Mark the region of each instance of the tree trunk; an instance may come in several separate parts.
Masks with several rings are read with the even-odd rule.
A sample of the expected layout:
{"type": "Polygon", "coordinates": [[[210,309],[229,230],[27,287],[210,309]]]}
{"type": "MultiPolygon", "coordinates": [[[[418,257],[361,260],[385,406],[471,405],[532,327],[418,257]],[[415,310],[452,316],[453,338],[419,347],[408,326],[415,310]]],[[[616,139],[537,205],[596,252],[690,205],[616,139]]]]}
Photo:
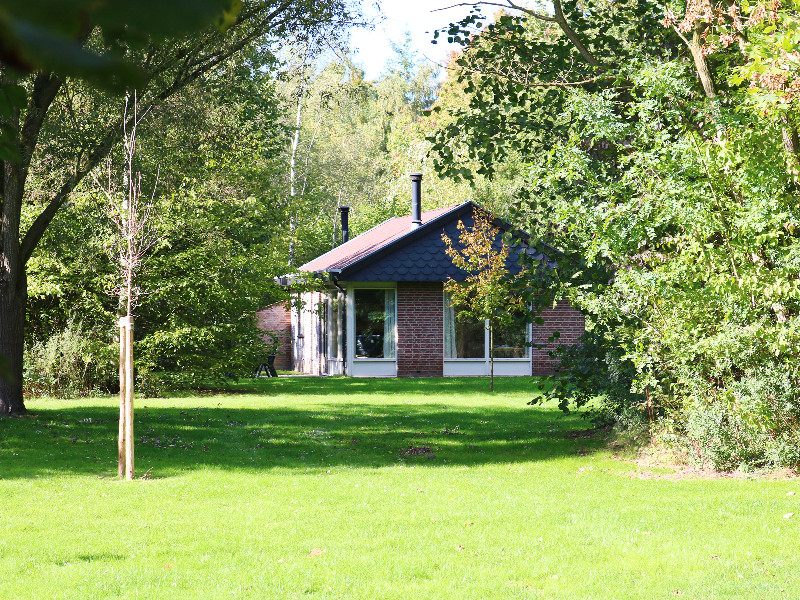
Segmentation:
{"type": "Polygon", "coordinates": [[[703,53],[703,46],[700,30],[696,27],[691,41],[688,45],[694,61],[697,73],[704,90],[706,98],[715,98],[717,94],[714,83],[713,77],[708,66],[706,59],[703,53]]]}
{"type": "Polygon", "coordinates": [[[8,361],[9,373],[13,379],[7,380],[0,378],[0,418],[10,415],[19,415],[26,412],[22,393],[23,369],[24,330],[26,313],[27,285],[24,267],[16,260],[17,265],[3,265],[0,269],[0,354],[8,361]]]}
{"type": "Polygon", "coordinates": [[[3,177],[0,193],[0,353],[8,363],[9,379],[0,378],[0,418],[10,415],[18,415],[26,412],[22,394],[23,374],[24,330],[26,317],[27,285],[25,266],[21,251],[19,237],[20,220],[25,170],[20,164],[5,161],[0,170],[3,177]]]}
{"type": "Polygon", "coordinates": [[[125,442],[126,438],[126,377],[126,363],[125,365],[127,344],[126,333],[126,326],[120,317],[119,324],[119,398],[120,406],[118,436],[118,475],[119,479],[124,479],[125,475],[126,467],[125,442]]]}
{"type": "Polygon", "coordinates": [[[787,153],[787,170],[796,182],[800,177],[800,139],[797,128],[788,115],[782,115],[781,120],[783,124],[782,133],[784,148],[787,153]]]}
{"type": "Polygon", "coordinates": [[[125,390],[126,394],[125,399],[125,480],[133,480],[134,476],[134,453],[133,392],[134,381],[133,374],[134,365],[133,358],[133,319],[130,313],[127,317],[126,328],[126,350],[125,365],[126,375],[125,390]]]}

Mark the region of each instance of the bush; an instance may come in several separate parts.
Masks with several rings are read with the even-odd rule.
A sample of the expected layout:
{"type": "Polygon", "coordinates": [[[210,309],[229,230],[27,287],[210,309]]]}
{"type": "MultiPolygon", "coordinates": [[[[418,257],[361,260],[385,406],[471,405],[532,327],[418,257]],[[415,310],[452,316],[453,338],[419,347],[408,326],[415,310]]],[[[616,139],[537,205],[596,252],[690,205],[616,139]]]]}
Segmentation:
{"type": "Polygon", "coordinates": [[[46,340],[37,342],[26,349],[25,360],[24,391],[27,395],[36,396],[44,395],[62,398],[66,397],[85,396],[101,391],[106,392],[113,391],[117,385],[117,350],[115,345],[100,341],[101,337],[94,332],[84,331],[79,323],[70,322],[64,330],[54,334],[46,340]]]}
{"type": "Polygon", "coordinates": [[[186,327],[154,332],[135,344],[140,380],[152,389],[151,393],[158,396],[164,388],[194,387],[201,381],[208,381],[251,376],[255,367],[261,362],[266,362],[266,355],[274,351],[274,344],[268,345],[259,337],[260,331],[253,326],[241,327],[221,325],[209,327],[186,327]]]}
{"type": "Polygon", "coordinates": [[[683,413],[684,424],[677,423],[676,432],[669,438],[702,465],[725,471],[740,469],[796,467],[800,464],[800,398],[793,378],[786,368],[774,366],[751,370],[729,385],[722,394],[691,403],[683,413]]]}
{"type": "Polygon", "coordinates": [[[589,417],[595,425],[602,426],[617,423],[624,414],[628,420],[639,420],[636,415],[643,409],[644,397],[631,391],[635,370],[619,348],[610,344],[595,332],[590,331],[583,334],[578,344],[570,346],[564,345],[558,347],[550,354],[559,361],[556,373],[546,377],[541,385],[544,394],[531,404],[548,400],[556,400],[560,409],[568,413],[572,405],[579,410],[595,398],[600,398],[602,402],[589,408],[589,417]]]}

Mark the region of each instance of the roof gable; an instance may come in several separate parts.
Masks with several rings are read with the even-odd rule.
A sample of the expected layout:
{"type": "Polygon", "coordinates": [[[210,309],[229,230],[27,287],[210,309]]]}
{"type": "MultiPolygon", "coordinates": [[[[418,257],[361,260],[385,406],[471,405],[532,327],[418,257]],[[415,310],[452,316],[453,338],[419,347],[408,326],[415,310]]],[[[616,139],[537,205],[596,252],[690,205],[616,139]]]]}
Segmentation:
{"type": "MultiPolygon", "coordinates": [[[[337,272],[358,262],[383,248],[392,242],[404,237],[411,233],[412,217],[409,215],[390,219],[324,254],[300,267],[300,270],[312,272],[337,272]]],[[[422,213],[422,228],[443,215],[460,207],[451,206],[422,213]]]]}
{"type": "MultiPolygon", "coordinates": [[[[445,250],[442,233],[455,241],[459,239],[458,222],[462,220],[467,227],[474,226],[473,211],[479,207],[471,201],[463,204],[422,213],[422,226],[411,230],[411,216],[393,218],[300,267],[304,271],[333,273],[340,281],[430,282],[465,279],[469,274],[455,266],[445,250]]],[[[519,271],[518,251],[512,250],[506,265],[513,274],[519,271]]],[[[504,232],[511,228],[509,224],[496,222],[504,232]]],[[[499,237],[495,244],[499,250],[502,243],[499,237]]]]}

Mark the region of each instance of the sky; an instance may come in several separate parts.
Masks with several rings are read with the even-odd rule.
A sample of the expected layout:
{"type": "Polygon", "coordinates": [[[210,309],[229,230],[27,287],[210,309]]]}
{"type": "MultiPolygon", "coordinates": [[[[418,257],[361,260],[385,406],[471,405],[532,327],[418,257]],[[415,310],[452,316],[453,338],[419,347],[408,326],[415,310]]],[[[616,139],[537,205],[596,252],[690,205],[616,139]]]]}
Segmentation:
{"type": "Polygon", "coordinates": [[[388,59],[393,55],[389,41],[402,42],[405,30],[411,33],[413,46],[417,53],[417,58],[443,65],[449,52],[460,48],[459,44],[448,44],[446,38],[439,37],[438,44],[434,45],[430,43],[434,30],[446,26],[451,22],[459,21],[469,13],[470,7],[461,6],[453,7],[463,0],[381,0],[380,14],[369,1],[364,1],[364,10],[367,17],[375,20],[376,24],[372,31],[355,27],[351,33],[351,45],[357,50],[356,60],[365,68],[365,79],[375,79],[381,74],[388,59]],[[431,12],[443,8],[447,10],[431,12]]]}

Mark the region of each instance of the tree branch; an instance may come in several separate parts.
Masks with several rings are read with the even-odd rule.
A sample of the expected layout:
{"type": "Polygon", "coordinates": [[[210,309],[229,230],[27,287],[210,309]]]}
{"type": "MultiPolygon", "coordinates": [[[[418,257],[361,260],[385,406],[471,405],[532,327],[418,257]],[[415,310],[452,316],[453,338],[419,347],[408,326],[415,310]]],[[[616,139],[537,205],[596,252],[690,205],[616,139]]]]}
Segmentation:
{"type": "Polygon", "coordinates": [[[472,7],[484,5],[491,6],[495,6],[503,8],[510,8],[518,10],[536,19],[547,22],[556,22],[555,18],[535,11],[531,9],[517,5],[512,0],[507,0],[507,3],[491,2],[464,2],[455,4],[447,7],[432,10],[429,12],[438,12],[461,6],[472,6],[472,7]]]}
{"type": "Polygon", "coordinates": [[[688,40],[679,30],[677,26],[673,24],[673,29],[691,52],[699,78],[705,94],[707,98],[715,98],[717,95],[712,75],[702,51],[702,46],[700,39],[699,23],[694,27],[692,41],[688,40]]]}
{"type": "Polygon", "coordinates": [[[601,64],[597,61],[580,40],[577,35],[567,22],[562,10],[561,0],[553,0],[555,20],[558,24],[564,33],[570,40],[581,55],[590,65],[598,68],[602,68],[601,64]]]}
{"type": "Polygon", "coordinates": [[[445,8],[433,10],[431,12],[442,10],[459,6],[479,6],[483,5],[510,8],[521,12],[531,17],[541,21],[558,24],[558,26],[589,65],[598,68],[603,68],[602,66],[589,51],[569,24],[563,12],[561,0],[553,0],[554,15],[551,16],[537,12],[529,8],[517,4],[512,0],[506,0],[506,3],[492,2],[466,2],[455,4],[445,8]]]}

